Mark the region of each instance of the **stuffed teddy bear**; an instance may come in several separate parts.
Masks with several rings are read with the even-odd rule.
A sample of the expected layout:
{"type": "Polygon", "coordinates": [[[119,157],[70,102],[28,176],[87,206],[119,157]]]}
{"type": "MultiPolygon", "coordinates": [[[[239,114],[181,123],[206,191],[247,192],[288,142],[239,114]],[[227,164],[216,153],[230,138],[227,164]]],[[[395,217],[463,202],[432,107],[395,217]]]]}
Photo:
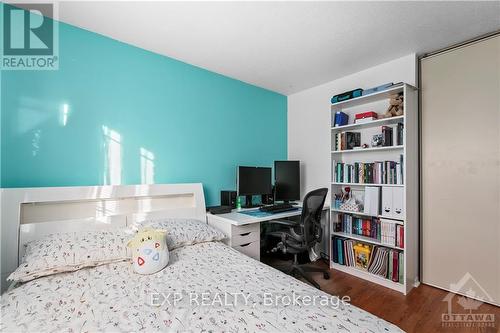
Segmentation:
{"type": "Polygon", "coordinates": [[[403,95],[401,94],[394,94],[390,96],[390,103],[389,107],[384,115],[385,119],[386,118],[397,116],[400,116],[404,114],[403,105],[403,95]]]}
{"type": "Polygon", "coordinates": [[[146,228],[146,229],[141,230],[126,244],[132,251],[133,267],[135,272],[139,274],[152,274],[158,272],[168,265],[169,258],[169,254],[166,242],[166,231],[157,229],[146,228]]]}

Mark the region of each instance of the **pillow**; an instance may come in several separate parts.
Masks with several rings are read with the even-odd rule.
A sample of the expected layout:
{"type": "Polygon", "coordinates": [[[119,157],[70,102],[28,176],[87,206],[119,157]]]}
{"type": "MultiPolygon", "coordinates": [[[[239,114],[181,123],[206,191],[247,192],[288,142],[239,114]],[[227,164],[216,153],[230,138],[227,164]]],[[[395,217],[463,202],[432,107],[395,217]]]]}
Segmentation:
{"type": "Polygon", "coordinates": [[[127,245],[132,251],[133,268],[136,273],[141,274],[153,274],[168,266],[169,256],[168,248],[166,242],[166,236],[167,232],[163,230],[147,228],[141,230],[129,241],[127,245]]]}
{"type": "Polygon", "coordinates": [[[38,240],[30,242],[26,244],[26,251],[20,265],[7,279],[12,281],[23,282],[29,281],[39,277],[50,275],[58,273],[75,271],[85,267],[91,267],[114,262],[130,260],[131,256],[129,251],[126,246],[127,242],[132,236],[123,229],[112,229],[107,230],[50,234],[38,240]]]}
{"type": "Polygon", "coordinates": [[[217,241],[221,241],[227,237],[220,231],[210,226],[205,222],[193,219],[165,218],[160,219],[148,220],[134,222],[136,227],[149,227],[155,229],[162,229],[167,231],[167,245],[169,250],[173,250],[185,246],[204,242],[217,241]]]}

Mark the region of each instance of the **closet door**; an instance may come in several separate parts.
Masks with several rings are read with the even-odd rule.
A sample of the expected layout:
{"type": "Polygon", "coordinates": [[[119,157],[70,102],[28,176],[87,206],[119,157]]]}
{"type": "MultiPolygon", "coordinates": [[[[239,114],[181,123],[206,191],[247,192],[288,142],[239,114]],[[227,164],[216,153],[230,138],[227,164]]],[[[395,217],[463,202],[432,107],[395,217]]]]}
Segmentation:
{"type": "Polygon", "coordinates": [[[421,60],[421,137],[422,245],[422,279],[424,283],[463,294],[472,289],[478,298],[482,298],[491,303],[500,304],[500,36],[493,37],[442,53],[421,60]]]}

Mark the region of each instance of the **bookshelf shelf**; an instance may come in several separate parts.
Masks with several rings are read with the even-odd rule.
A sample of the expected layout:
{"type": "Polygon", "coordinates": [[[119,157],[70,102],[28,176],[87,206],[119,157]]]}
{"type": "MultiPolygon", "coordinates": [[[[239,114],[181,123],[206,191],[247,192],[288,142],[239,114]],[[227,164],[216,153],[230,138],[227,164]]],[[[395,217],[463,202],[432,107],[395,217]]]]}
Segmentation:
{"type": "Polygon", "coordinates": [[[354,153],[369,152],[383,151],[392,150],[397,150],[404,149],[404,145],[397,145],[395,146],[375,147],[360,149],[341,150],[339,151],[334,150],[330,152],[333,154],[354,153]]]}
{"type": "MultiPolygon", "coordinates": [[[[330,168],[331,174],[330,183],[331,195],[339,194],[344,187],[351,187],[355,197],[372,208],[377,204],[379,209],[371,210],[372,214],[340,210],[334,208],[330,209],[330,249],[331,267],[406,294],[418,283],[418,246],[419,242],[418,207],[418,100],[417,89],[407,84],[400,84],[383,91],[330,105],[333,117],[338,110],[344,112],[352,122],[358,112],[375,111],[379,116],[386,112],[391,94],[403,94],[404,115],[388,118],[383,118],[360,124],[353,123],[337,127],[330,127],[330,168]],[[355,267],[341,265],[334,262],[333,243],[343,244],[342,239],[350,239],[357,242],[388,248],[394,254],[399,266],[399,283],[355,267]],[[345,232],[334,232],[336,223],[344,223],[344,218],[338,213],[347,214],[362,220],[382,219],[386,222],[394,224],[388,229],[384,228],[381,232],[392,233],[392,227],[396,230],[403,228],[404,238],[404,248],[382,244],[380,240],[345,232]],[[387,128],[381,128],[388,125],[394,143],[404,143],[401,145],[373,147],[348,150],[335,150],[341,137],[343,147],[347,140],[359,140],[361,144],[371,144],[374,135],[387,133],[387,128]],[[399,216],[390,217],[382,216],[382,204],[403,209],[403,219],[399,216]],[[389,179],[389,174],[394,183],[402,180],[403,184],[382,184],[343,182],[337,182],[336,179],[349,181],[362,179],[380,182],[389,179]],[[377,187],[377,191],[368,187],[377,187]],[[342,240],[333,242],[334,238],[342,240]]],[[[335,251],[354,251],[335,247],[335,251]]],[[[347,257],[352,258],[353,254],[347,257]]]]}
{"type": "Polygon", "coordinates": [[[334,127],[331,128],[333,133],[334,132],[350,130],[368,128],[378,126],[393,124],[401,122],[405,121],[404,120],[404,115],[402,116],[397,116],[395,117],[378,119],[367,123],[357,124],[350,124],[342,126],[334,127]]]}
{"type": "Polygon", "coordinates": [[[362,96],[348,100],[332,104],[330,110],[335,111],[362,105],[379,101],[389,98],[391,94],[395,94],[403,92],[406,85],[404,84],[399,84],[388,89],[378,92],[367,95],[362,96]]]}
{"type": "Polygon", "coordinates": [[[398,283],[378,275],[369,272],[356,267],[341,265],[330,261],[331,268],[350,274],[369,281],[373,282],[405,294],[405,284],[398,283]]]}
{"type": "Polygon", "coordinates": [[[371,244],[385,247],[395,249],[402,251],[404,251],[404,248],[400,248],[400,247],[383,244],[379,241],[370,237],[369,237],[342,232],[332,232],[332,235],[348,238],[362,242],[371,244]]]}
{"type": "Polygon", "coordinates": [[[332,213],[333,212],[345,214],[350,214],[358,216],[369,217],[375,217],[382,218],[389,222],[393,222],[393,223],[402,225],[404,224],[404,220],[402,220],[386,217],[382,215],[373,215],[367,214],[363,212],[358,212],[348,211],[337,209],[331,208],[332,213]]]}
{"type": "Polygon", "coordinates": [[[390,187],[403,187],[406,185],[402,184],[381,184],[363,183],[351,183],[335,182],[330,183],[333,185],[348,186],[365,186],[390,187]]]}

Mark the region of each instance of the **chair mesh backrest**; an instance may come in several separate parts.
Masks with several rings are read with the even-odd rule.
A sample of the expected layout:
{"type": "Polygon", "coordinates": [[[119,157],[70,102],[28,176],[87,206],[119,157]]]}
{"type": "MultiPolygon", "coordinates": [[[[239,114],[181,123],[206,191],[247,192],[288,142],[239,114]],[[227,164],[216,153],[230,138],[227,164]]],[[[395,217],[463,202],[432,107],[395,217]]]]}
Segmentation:
{"type": "Polygon", "coordinates": [[[301,218],[301,224],[303,224],[304,232],[304,239],[307,245],[308,244],[319,241],[322,237],[321,220],[321,216],[325,200],[328,192],[328,188],[321,188],[307,193],[303,201],[302,213],[301,218]]]}

